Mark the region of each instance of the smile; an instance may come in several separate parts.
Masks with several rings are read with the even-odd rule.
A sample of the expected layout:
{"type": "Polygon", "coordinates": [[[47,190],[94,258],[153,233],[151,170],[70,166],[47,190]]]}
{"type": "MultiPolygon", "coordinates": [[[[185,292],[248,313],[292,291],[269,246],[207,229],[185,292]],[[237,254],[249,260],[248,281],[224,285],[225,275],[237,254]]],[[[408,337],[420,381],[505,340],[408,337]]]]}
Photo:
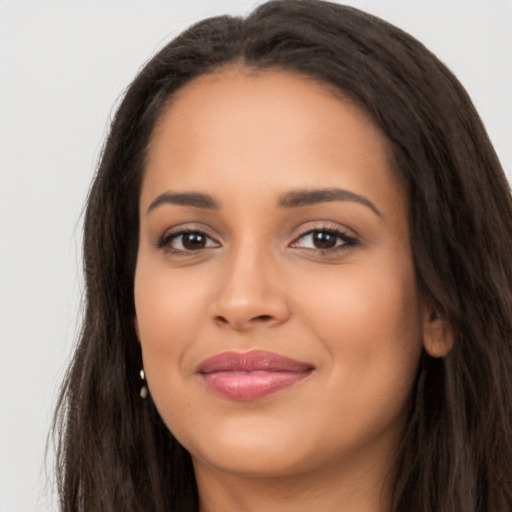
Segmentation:
{"type": "Polygon", "coordinates": [[[226,352],[218,354],[206,360],[199,366],[198,371],[208,389],[217,395],[232,400],[249,401],[259,399],[296,384],[308,377],[315,368],[310,364],[301,362],[268,351],[252,351],[246,353],[234,352],[226,352]]]}

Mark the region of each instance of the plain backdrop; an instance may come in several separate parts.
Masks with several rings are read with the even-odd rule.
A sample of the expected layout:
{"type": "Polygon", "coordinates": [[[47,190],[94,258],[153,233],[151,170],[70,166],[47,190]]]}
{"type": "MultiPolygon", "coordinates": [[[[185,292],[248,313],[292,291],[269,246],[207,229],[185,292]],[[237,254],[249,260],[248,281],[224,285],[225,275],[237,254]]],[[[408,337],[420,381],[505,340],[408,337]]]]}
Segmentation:
{"type": "MultiPolygon", "coordinates": [[[[52,468],[43,466],[46,439],[57,390],[77,334],[81,291],[80,248],[82,208],[114,106],[141,65],[165,42],[192,23],[211,14],[246,14],[258,0],[73,0],[0,0],[0,512],[57,511],[52,489],[52,468]]],[[[458,76],[474,100],[509,176],[512,172],[512,0],[353,0],[346,3],[368,10],[407,30],[433,50],[458,76]]]]}

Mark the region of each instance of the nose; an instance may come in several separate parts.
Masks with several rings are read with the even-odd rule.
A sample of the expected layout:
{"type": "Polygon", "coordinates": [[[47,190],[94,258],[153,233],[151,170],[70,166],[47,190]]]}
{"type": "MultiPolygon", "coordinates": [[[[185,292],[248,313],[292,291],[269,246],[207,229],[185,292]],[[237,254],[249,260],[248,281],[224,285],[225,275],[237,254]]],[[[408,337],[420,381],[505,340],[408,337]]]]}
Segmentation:
{"type": "Polygon", "coordinates": [[[245,331],[253,329],[259,326],[277,326],[287,321],[291,315],[286,295],[286,288],[281,278],[276,260],[269,254],[263,254],[248,247],[237,251],[224,261],[224,267],[219,276],[219,287],[211,308],[211,316],[217,324],[230,327],[239,331],[245,331]]]}

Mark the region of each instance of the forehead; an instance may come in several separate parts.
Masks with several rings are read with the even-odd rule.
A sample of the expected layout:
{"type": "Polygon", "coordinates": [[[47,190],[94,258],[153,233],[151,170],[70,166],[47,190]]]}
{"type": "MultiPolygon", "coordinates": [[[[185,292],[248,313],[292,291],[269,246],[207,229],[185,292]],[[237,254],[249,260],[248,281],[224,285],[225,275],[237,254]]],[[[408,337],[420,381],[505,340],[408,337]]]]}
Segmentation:
{"type": "Polygon", "coordinates": [[[403,199],[403,190],[392,164],[392,153],[389,142],[367,113],[332,88],[306,77],[283,71],[269,70],[257,72],[238,67],[232,67],[195,79],[176,93],[160,117],[150,142],[141,202],[146,202],[166,188],[195,189],[210,193],[221,185],[229,189],[251,187],[255,194],[263,181],[269,192],[283,193],[294,183],[303,188],[330,186],[333,178],[343,181],[335,184],[359,193],[373,194],[378,187],[388,188],[403,199]]]}

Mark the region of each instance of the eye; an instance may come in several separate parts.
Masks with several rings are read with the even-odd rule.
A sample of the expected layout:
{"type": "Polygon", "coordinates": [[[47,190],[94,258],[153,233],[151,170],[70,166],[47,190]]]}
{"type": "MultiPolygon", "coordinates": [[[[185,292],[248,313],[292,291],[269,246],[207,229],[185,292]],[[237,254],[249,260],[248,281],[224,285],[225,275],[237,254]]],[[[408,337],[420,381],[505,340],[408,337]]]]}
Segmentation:
{"type": "Polygon", "coordinates": [[[158,248],[164,248],[172,252],[191,252],[213,247],[219,247],[219,243],[202,231],[196,230],[180,230],[180,231],[168,233],[162,237],[158,244],[158,248]]]}
{"type": "Polygon", "coordinates": [[[296,239],[290,246],[293,247],[316,250],[319,251],[331,251],[357,245],[357,240],[354,238],[341,231],[330,228],[320,228],[307,231],[296,239]]]}

